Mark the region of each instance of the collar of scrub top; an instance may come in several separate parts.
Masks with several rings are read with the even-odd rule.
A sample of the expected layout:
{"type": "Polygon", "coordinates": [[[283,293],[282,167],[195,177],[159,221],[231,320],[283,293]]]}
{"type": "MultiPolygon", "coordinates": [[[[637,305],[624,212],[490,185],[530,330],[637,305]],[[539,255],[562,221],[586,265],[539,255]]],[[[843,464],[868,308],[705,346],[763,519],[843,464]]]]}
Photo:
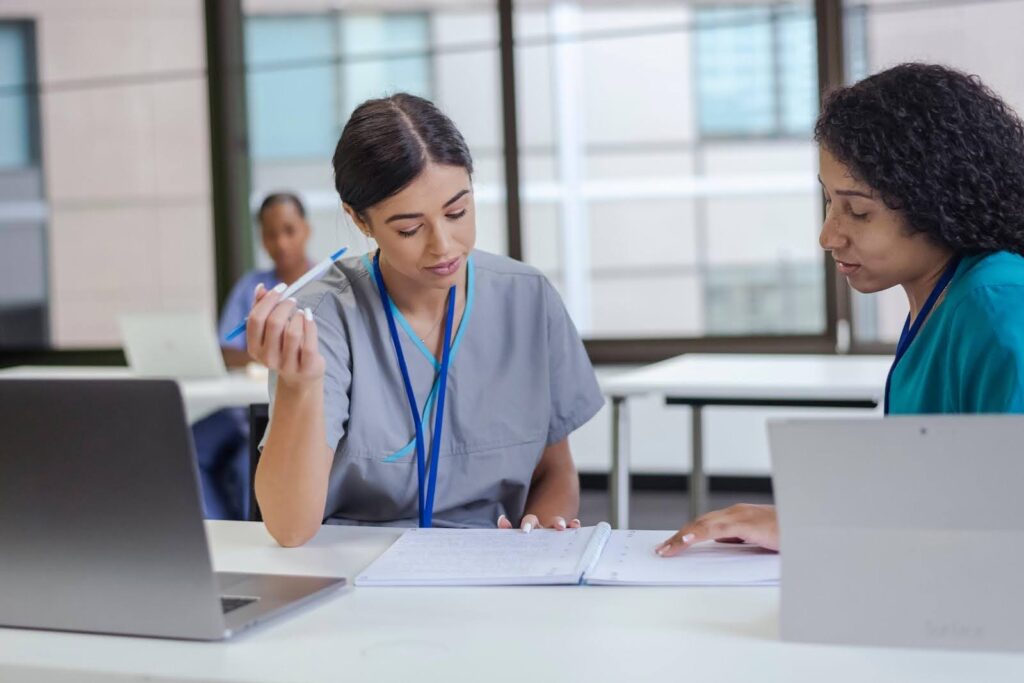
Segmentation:
{"type": "Polygon", "coordinates": [[[380,266],[380,249],[374,255],[374,275],[388,323],[389,331],[398,361],[415,429],[415,441],[418,481],[418,501],[419,525],[423,528],[431,527],[436,484],[447,381],[451,350],[451,333],[453,324],[456,295],[456,285],[451,286],[448,293],[441,362],[438,380],[438,396],[429,462],[426,457],[422,423],[397,327],[380,266]]]}
{"type": "Polygon", "coordinates": [[[907,316],[897,346],[895,357],[887,376],[884,399],[884,414],[889,415],[890,391],[892,376],[898,364],[909,348],[941,295],[953,278],[961,261],[961,256],[955,256],[946,267],[919,313],[911,325],[910,315],[907,316]]]}
{"type": "MultiPolygon", "coordinates": [[[[407,332],[410,340],[435,369],[435,377],[421,414],[421,420],[425,421],[432,412],[438,386],[440,363],[417,336],[392,300],[390,306],[397,323],[407,332]]],[[[467,258],[466,292],[465,307],[458,329],[452,343],[450,364],[454,364],[458,355],[462,340],[473,313],[475,294],[475,266],[473,257],[471,253],[467,258]]],[[[414,434],[401,449],[383,458],[383,462],[391,463],[396,462],[414,453],[416,441],[414,434]]],[[[367,273],[376,284],[375,266],[366,253],[361,258],[367,273]]]]}

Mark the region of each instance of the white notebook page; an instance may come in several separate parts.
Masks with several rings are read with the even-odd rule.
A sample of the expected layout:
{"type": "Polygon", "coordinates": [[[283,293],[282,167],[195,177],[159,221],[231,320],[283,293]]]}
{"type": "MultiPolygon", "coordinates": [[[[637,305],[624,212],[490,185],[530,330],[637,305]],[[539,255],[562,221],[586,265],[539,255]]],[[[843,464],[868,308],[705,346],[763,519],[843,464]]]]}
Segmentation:
{"type": "Polygon", "coordinates": [[[607,537],[609,526],[603,523],[599,526],[561,531],[538,529],[528,534],[518,530],[478,529],[410,529],[354,580],[357,586],[439,585],[493,585],[570,584],[577,583],[607,537]]]}
{"type": "Polygon", "coordinates": [[[717,586],[778,585],[780,573],[779,554],[753,546],[708,542],[698,544],[670,558],[659,557],[653,549],[671,536],[673,531],[630,531],[613,531],[597,564],[585,577],[586,583],[604,585],[717,586]]]}

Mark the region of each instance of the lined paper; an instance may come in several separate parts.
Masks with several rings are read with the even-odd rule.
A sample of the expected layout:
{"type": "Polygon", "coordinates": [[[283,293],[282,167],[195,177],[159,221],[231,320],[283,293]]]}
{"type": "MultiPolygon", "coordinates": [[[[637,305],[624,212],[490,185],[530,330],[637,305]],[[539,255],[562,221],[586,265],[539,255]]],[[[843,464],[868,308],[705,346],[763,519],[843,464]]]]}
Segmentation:
{"type": "Polygon", "coordinates": [[[657,555],[653,550],[675,532],[669,531],[629,531],[613,531],[597,564],[586,576],[586,583],[598,585],[703,586],[769,586],[778,584],[780,575],[780,559],[777,553],[748,545],[724,544],[712,542],[699,543],[671,558],[664,558],[657,555]]]}
{"type": "Polygon", "coordinates": [[[539,528],[528,534],[518,530],[478,529],[409,529],[355,580],[356,586],[403,586],[424,585],[443,586],[574,584],[579,582],[584,572],[597,556],[610,531],[610,527],[603,523],[595,527],[558,531],[539,528]]]}

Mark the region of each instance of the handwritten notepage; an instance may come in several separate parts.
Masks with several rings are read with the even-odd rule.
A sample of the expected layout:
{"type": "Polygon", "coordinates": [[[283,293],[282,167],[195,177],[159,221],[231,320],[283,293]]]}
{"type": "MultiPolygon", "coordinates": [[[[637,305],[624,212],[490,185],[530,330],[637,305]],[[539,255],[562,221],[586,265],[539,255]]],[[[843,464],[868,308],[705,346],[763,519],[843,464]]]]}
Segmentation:
{"type": "Polygon", "coordinates": [[[671,558],[661,558],[653,549],[671,535],[670,531],[630,531],[614,531],[605,546],[597,565],[586,574],[586,583],[600,585],[697,586],[762,586],[779,584],[780,564],[778,554],[753,546],[710,542],[698,544],[671,558]]]}
{"type": "Polygon", "coordinates": [[[671,535],[670,531],[612,531],[606,523],[593,527],[561,531],[539,529],[527,534],[517,530],[477,529],[409,529],[355,580],[356,586],[450,586],[575,584],[653,586],[769,586],[778,584],[780,572],[779,555],[753,546],[712,543],[698,544],[671,558],[661,558],[653,549],[671,535]]]}
{"type": "Polygon", "coordinates": [[[355,580],[356,586],[383,586],[424,585],[441,586],[575,584],[595,561],[610,532],[608,525],[603,523],[598,526],[560,531],[539,529],[527,534],[517,530],[477,529],[409,529],[355,580]]]}

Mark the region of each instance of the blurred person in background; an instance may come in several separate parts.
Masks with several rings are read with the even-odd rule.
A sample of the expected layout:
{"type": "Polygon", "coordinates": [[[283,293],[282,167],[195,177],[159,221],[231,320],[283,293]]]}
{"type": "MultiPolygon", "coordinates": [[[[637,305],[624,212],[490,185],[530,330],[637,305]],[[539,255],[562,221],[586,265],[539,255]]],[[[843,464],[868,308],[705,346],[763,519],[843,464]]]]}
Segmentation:
{"type": "MultiPolygon", "coordinates": [[[[280,283],[290,284],[300,277],[313,265],[307,257],[306,250],[311,233],[303,203],[294,193],[280,192],[268,195],[261,204],[257,217],[263,247],[275,265],[269,269],[253,269],[237,281],[225,302],[219,321],[219,337],[225,362],[231,368],[244,368],[251,360],[247,351],[245,334],[227,342],[226,336],[239,321],[245,319],[253,305],[256,287],[262,284],[268,291],[280,283]]],[[[212,519],[247,519],[249,503],[249,426],[247,409],[240,407],[221,410],[195,423],[192,427],[201,478],[205,515],[212,519]]]]}

